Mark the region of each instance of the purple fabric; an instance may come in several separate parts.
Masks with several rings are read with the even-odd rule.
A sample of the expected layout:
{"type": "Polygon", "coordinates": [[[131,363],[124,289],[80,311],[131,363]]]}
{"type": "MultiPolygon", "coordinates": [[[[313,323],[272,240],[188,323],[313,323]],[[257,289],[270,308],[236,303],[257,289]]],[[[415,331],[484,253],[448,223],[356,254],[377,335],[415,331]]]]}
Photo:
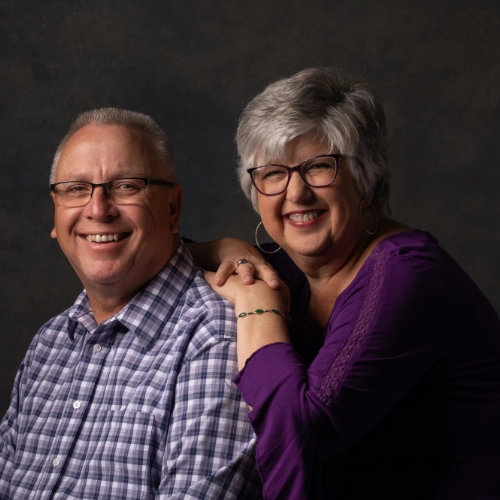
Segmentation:
{"type": "Polygon", "coordinates": [[[472,281],[428,233],[414,231],[389,237],[378,245],[364,264],[353,281],[338,297],[325,329],[317,329],[305,318],[309,292],[306,279],[282,251],[269,260],[291,288],[293,324],[291,334],[294,347],[280,343],[268,345],[255,352],[235,380],[246,402],[254,408],[248,416],[258,438],[257,460],[266,499],[359,499],[378,497],[386,499],[499,499],[500,468],[500,323],[496,312],[472,281]]]}

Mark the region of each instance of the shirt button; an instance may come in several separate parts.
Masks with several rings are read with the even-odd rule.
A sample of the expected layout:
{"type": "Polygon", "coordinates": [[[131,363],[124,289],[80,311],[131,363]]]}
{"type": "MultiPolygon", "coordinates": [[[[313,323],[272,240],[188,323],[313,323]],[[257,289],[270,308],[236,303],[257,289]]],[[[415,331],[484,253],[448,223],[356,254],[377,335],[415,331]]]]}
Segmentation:
{"type": "Polygon", "coordinates": [[[101,345],[99,344],[95,344],[93,347],[94,352],[97,353],[101,351],[102,349],[101,345]]]}
{"type": "Polygon", "coordinates": [[[82,406],[81,405],[80,401],[77,400],[73,402],[73,405],[74,409],[78,409],[82,406]]]}
{"type": "Polygon", "coordinates": [[[58,467],[60,464],[60,460],[59,458],[55,458],[52,463],[53,463],[54,468],[55,467],[58,467]]]}

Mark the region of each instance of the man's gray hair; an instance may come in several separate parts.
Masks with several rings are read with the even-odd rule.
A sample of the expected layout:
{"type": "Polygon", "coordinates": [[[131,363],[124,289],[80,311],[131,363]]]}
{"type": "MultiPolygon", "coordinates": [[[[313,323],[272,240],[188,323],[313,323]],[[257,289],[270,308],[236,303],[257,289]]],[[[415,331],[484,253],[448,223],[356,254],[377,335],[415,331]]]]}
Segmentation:
{"type": "Polygon", "coordinates": [[[67,133],[58,145],[52,164],[50,175],[50,183],[54,182],[57,165],[62,151],[72,136],[80,129],[88,125],[115,125],[128,127],[137,129],[143,132],[150,140],[156,155],[169,180],[173,182],[177,182],[177,174],[171,145],[167,136],[154,120],[149,116],[141,113],[128,110],[109,107],[87,111],[79,115],[76,120],[72,123],[67,133]]]}
{"type": "Polygon", "coordinates": [[[360,191],[367,198],[375,187],[373,202],[381,217],[390,215],[387,146],[387,132],[382,104],[373,86],[361,78],[352,76],[337,68],[307,68],[292,76],[271,84],[261,93],[251,100],[242,113],[236,136],[239,159],[238,173],[243,191],[258,212],[256,193],[246,169],[285,158],[287,145],[294,139],[309,133],[325,142],[331,153],[335,148],[342,154],[353,157],[348,164],[360,191]]]}

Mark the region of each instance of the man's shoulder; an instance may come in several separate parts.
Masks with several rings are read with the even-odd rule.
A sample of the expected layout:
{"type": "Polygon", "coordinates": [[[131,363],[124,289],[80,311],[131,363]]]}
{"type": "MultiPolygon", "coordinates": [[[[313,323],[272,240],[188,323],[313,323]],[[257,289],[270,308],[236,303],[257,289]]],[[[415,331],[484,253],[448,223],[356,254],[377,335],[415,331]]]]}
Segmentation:
{"type": "Polygon", "coordinates": [[[56,342],[59,337],[64,342],[67,336],[71,326],[70,314],[71,308],[68,308],[50,319],[39,328],[34,338],[34,342],[41,338],[49,340],[51,342],[56,342]]]}
{"type": "Polygon", "coordinates": [[[180,293],[174,296],[169,293],[169,287],[160,287],[149,308],[142,314],[143,320],[140,325],[133,328],[151,352],[163,352],[169,356],[180,356],[183,365],[202,359],[219,360],[225,371],[228,365],[228,359],[236,359],[235,343],[236,339],[236,319],[232,305],[217,295],[212,290],[204,279],[202,271],[194,269],[192,274],[180,293]]]}
{"type": "Polygon", "coordinates": [[[182,316],[190,318],[197,323],[202,323],[209,334],[215,339],[236,339],[236,319],[233,305],[215,293],[204,279],[201,271],[197,271],[194,278],[181,301],[182,312],[182,316]]]}

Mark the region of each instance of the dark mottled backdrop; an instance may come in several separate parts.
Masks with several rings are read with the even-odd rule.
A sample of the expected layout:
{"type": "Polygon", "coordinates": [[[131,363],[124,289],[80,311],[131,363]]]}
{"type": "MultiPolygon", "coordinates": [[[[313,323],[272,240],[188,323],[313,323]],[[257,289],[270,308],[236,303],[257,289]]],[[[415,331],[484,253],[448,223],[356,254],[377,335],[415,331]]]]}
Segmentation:
{"type": "Polygon", "coordinates": [[[390,133],[392,180],[392,203],[394,216],[418,228],[430,230],[468,272],[500,311],[499,159],[500,155],[500,3],[496,0],[436,0],[432,1],[368,0],[215,1],[161,0],[126,1],[110,0],[0,0],[0,8],[0,277],[0,414],[6,409],[15,373],[35,332],[47,319],[71,305],[81,287],[54,240],[50,239],[52,211],[48,188],[48,173],[54,148],[77,113],[94,107],[119,106],[151,114],[172,138],[185,194],[181,233],[201,240],[229,234],[251,239],[257,219],[240,192],[233,172],[235,156],[233,138],[239,113],[249,99],[270,82],[309,66],[337,65],[367,76],[379,89],[385,101],[390,133]]]}

